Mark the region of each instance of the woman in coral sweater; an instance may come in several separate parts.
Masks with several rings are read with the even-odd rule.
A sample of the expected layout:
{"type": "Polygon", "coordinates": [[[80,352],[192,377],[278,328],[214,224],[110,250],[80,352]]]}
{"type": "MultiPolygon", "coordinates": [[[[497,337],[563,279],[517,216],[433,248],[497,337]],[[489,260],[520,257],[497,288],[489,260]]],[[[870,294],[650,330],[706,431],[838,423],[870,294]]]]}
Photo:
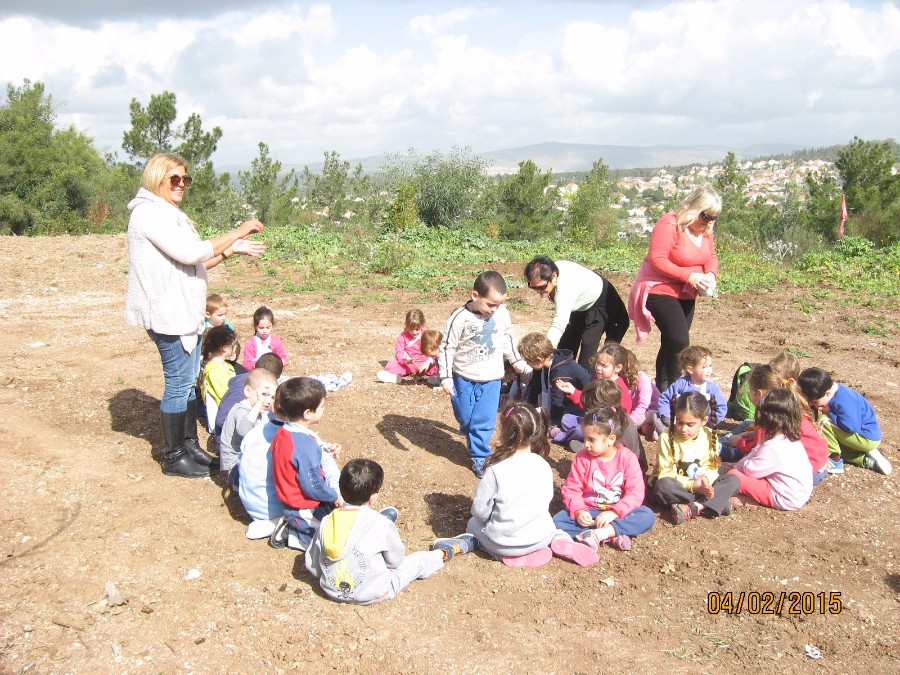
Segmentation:
{"type": "Polygon", "coordinates": [[[651,235],[649,251],[639,271],[629,297],[628,309],[637,331],[637,343],[643,342],[650,330],[650,321],[655,322],[661,333],[661,344],[656,361],[656,385],[662,392],[681,375],[677,357],[679,353],[690,344],[689,333],[693,318],[696,296],[713,294],[717,282],[718,262],[712,233],[714,222],[721,212],[722,200],[716,192],[707,188],[698,188],[692,192],[676,210],[665,215],[658,221],[651,235]]]}

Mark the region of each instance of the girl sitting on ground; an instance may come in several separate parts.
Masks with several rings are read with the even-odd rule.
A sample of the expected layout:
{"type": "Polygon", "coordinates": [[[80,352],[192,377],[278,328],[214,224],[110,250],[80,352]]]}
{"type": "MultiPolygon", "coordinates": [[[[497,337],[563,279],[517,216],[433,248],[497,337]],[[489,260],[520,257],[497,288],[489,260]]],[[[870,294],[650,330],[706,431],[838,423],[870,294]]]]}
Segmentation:
{"type": "Polygon", "coordinates": [[[406,314],[405,327],[396,340],[394,358],[387,362],[384,370],[379,371],[376,376],[379,381],[398,385],[404,376],[429,376],[429,384],[438,385],[436,356],[442,336],[439,331],[428,331],[423,312],[418,309],[412,309],[406,314]]]}
{"type": "Polygon", "coordinates": [[[253,318],[254,336],[249,339],[246,345],[243,363],[245,368],[252,370],[260,356],[269,352],[274,353],[281,358],[284,366],[288,365],[288,357],[282,341],[273,332],[275,321],[274,313],[268,308],[262,305],[254,313],[253,318]]]}
{"type": "Polygon", "coordinates": [[[558,512],[553,519],[557,527],[595,550],[604,542],[620,550],[630,550],[632,546],[631,538],[650,530],[655,522],[656,515],[644,505],[645,486],[637,456],[619,443],[618,435],[628,419],[624,411],[615,411],[607,406],[587,411],[582,421],[585,447],[574,459],[562,491],[565,510],[558,512]]]}
{"type": "MultiPolygon", "coordinates": [[[[594,375],[593,380],[605,379],[613,381],[620,387],[622,394],[622,404],[626,414],[630,414],[632,406],[632,399],[629,387],[624,377],[627,360],[627,350],[617,343],[606,342],[597,352],[591,361],[594,369],[594,375]]],[[[583,408],[587,407],[582,402],[582,391],[578,390],[571,381],[563,380],[556,380],[555,385],[577,405],[583,408]]]]}
{"type": "Polygon", "coordinates": [[[658,454],[651,483],[651,493],[659,503],[670,508],[671,522],[678,525],[701,514],[712,517],[730,514],[732,509],[731,498],[737,494],[741,484],[735,475],[718,475],[719,460],[715,431],[708,426],[710,419],[710,404],[700,392],[684,392],[675,400],[672,409],[674,419],[671,429],[660,437],[658,454]]]}
{"type": "Polygon", "coordinates": [[[549,512],[549,506],[554,494],[553,473],[545,459],[550,449],[547,433],[547,413],[523,402],[514,402],[501,412],[499,442],[485,465],[485,473],[478,485],[472,507],[472,517],[467,524],[467,532],[475,536],[479,548],[511,567],[538,567],[548,563],[554,554],[583,566],[595,564],[599,558],[592,548],[575,543],[570,535],[555,526],[549,512]]]}
{"type": "Polygon", "coordinates": [[[738,477],[740,484],[740,493],[732,502],[739,505],[760,506],[789,511],[798,509],[805,505],[811,496],[813,485],[813,473],[805,450],[800,442],[802,414],[795,396],[788,389],[779,388],[771,391],[759,403],[756,414],[756,426],[761,431],[760,442],[749,454],[739,461],[729,473],[738,477]]]}

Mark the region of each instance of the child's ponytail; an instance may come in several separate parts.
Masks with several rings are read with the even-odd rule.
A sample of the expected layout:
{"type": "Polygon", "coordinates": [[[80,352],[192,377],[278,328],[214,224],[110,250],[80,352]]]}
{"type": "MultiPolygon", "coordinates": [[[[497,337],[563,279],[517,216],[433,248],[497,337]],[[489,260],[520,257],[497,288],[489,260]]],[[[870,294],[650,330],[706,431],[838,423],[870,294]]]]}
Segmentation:
{"type": "Polygon", "coordinates": [[[484,468],[502,461],[514,455],[518,449],[525,446],[529,447],[530,451],[542,457],[549,456],[550,447],[548,435],[549,419],[546,411],[537,409],[529,403],[518,401],[511,403],[501,411],[499,439],[491,456],[487,459],[484,468]]]}

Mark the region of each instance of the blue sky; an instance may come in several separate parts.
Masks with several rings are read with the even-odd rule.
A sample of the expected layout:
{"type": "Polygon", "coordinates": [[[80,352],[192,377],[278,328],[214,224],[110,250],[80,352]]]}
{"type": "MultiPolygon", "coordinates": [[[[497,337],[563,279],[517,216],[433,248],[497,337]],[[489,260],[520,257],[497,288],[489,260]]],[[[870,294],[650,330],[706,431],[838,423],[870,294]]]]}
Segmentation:
{"type": "Polygon", "coordinates": [[[249,164],[262,140],[284,164],[317,163],[329,149],[348,159],[416,148],[419,152],[467,145],[477,152],[550,141],[644,146],[657,144],[746,146],[767,141],[813,146],[843,143],[858,135],[866,139],[896,137],[900,118],[900,4],[896,2],[755,0],[495,2],[407,1],[331,2],[207,0],[156,2],[121,0],[0,0],[0,81],[20,85],[23,78],[44,82],[58,106],[60,124],[72,124],[91,135],[100,150],[119,152],[132,97],[146,104],[152,94],[168,90],[178,95],[179,122],[198,111],[206,126],[219,125],[225,134],[214,157],[215,165],[249,164]]]}

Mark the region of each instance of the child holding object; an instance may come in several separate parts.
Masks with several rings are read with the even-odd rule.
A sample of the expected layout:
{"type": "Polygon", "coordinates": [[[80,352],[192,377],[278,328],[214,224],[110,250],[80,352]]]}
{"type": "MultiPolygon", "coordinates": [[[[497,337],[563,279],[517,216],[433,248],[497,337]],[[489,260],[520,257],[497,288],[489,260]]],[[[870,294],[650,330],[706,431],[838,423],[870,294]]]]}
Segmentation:
{"type": "Polygon", "coordinates": [[[482,478],[484,462],[491,453],[490,443],[495,428],[504,368],[504,357],[519,374],[524,371],[525,365],[514,345],[510,315],[504,304],[507,293],[506,283],[502,275],[495,271],[485,271],[476,278],[470,299],[449,317],[439,351],[438,364],[442,390],[450,396],[455,417],[466,437],[473,470],[477,477],[482,478]]]}
{"type": "Polygon", "coordinates": [[[658,455],[651,484],[651,493],[661,505],[670,507],[671,522],[678,525],[701,514],[712,517],[730,514],[732,509],[731,498],[737,494],[741,484],[735,475],[718,475],[719,460],[715,432],[709,427],[710,405],[706,398],[698,392],[685,392],[676,399],[672,409],[674,419],[671,430],[660,437],[658,455]]]}
{"type": "Polygon", "coordinates": [[[377,375],[378,380],[386,383],[399,384],[403,377],[412,375],[429,377],[429,383],[438,384],[436,358],[442,335],[437,331],[428,331],[423,312],[418,309],[412,309],[406,314],[405,327],[397,338],[395,346],[395,355],[377,375]]]}
{"type": "Polygon", "coordinates": [[[254,313],[253,318],[254,336],[249,339],[246,345],[243,362],[244,367],[250,370],[254,368],[257,360],[264,354],[271,352],[276,354],[282,359],[283,365],[287,365],[288,359],[283,343],[273,332],[275,321],[274,313],[266,306],[261,306],[254,313]]]}
{"type": "Polygon", "coordinates": [[[887,475],[892,472],[891,464],[878,449],[881,444],[882,432],[874,409],[862,394],[846,386],[835,383],[827,372],[819,368],[809,368],[801,372],[798,384],[810,406],[818,411],[820,428],[828,443],[832,458],[838,457],[844,461],[887,475]]]}
{"type": "Polygon", "coordinates": [[[811,495],[813,486],[813,473],[805,451],[800,441],[801,410],[795,396],[787,390],[778,388],[770,391],[758,405],[756,415],[756,425],[761,431],[761,442],[745,457],[739,461],[729,473],[736,476],[740,482],[740,494],[736,499],[740,505],[762,506],[785,511],[797,510],[807,503],[811,495]]]}
{"type": "Polygon", "coordinates": [[[606,543],[620,550],[630,550],[632,546],[631,538],[650,530],[654,524],[656,517],[652,510],[642,505],[645,494],[645,486],[637,456],[619,443],[618,436],[628,417],[623,411],[617,412],[606,406],[586,412],[582,422],[586,448],[576,455],[562,490],[562,494],[565,510],[558,512],[553,519],[556,526],[596,551],[601,543],[606,543]]]}
{"type": "Polygon", "coordinates": [[[370,459],[353,459],[343,467],[339,480],[340,492],[346,502],[324,518],[305,556],[305,568],[317,578],[323,591],[334,600],[353,604],[368,605],[392,599],[414,580],[427,578],[444,567],[445,553],[442,549],[407,554],[394,522],[398,515],[397,510],[389,507],[379,512],[375,510],[384,478],[383,468],[370,459]]]}
{"type": "Polygon", "coordinates": [[[542,333],[534,332],[526,335],[519,341],[519,351],[525,361],[533,370],[530,381],[525,390],[524,397],[526,401],[547,411],[552,426],[551,437],[558,442],[565,442],[558,437],[558,427],[564,414],[580,414],[582,410],[580,404],[581,390],[591,382],[591,374],[576,362],[571,351],[567,349],[555,349],[547,336],[542,333]],[[566,397],[566,391],[578,391],[577,401],[566,397]]]}
{"type": "Polygon", "coordinates": [[[666,432],[671,423],[671,405],[677,396],[686,391],[697,391],[704,395],[710,403],[711,409],[715,409],[715,419],[720,420],[724,419],[727,414],[727,399],[720,388],[712,379],[713,365],[711,353],[706,347],[692,346],[683,350],[678,356],[679,363],[684,375],[671,384],[661,395],[658,402],[658,413],[656,421],[656,428],[659,433],[666,432]]]}
{"type": "Polygon", "coordinates": [[[550,449],[547,433],[547,414],[527,403],[515,402],[500,413],[500,438],[493,453],[485,465],[485,474],[478,485],[472,507],[472,517],[467,524],[467,532],[475,536],[479,548],[510,567],[539,567],[549,562],[554,554],[583,566],[595,564],[599,558],[592,548],[574,542],[569,534],[557,529],[549,512],[549,506],[554,494],[553,472],[545,459],[550,449]]]}
{"type": "Polygon", "coordinates": [[[257,424],[264,423],[268,418],[268,414],[277,386],[277,381],[274,375],[267,370],[259,367],[248,373],[244,387],[244,399],[233,407],[226,418],[219,441],[220,469],[233,487],[238,485],[237,465],[239,461],[243,439],[257,424]]]}

